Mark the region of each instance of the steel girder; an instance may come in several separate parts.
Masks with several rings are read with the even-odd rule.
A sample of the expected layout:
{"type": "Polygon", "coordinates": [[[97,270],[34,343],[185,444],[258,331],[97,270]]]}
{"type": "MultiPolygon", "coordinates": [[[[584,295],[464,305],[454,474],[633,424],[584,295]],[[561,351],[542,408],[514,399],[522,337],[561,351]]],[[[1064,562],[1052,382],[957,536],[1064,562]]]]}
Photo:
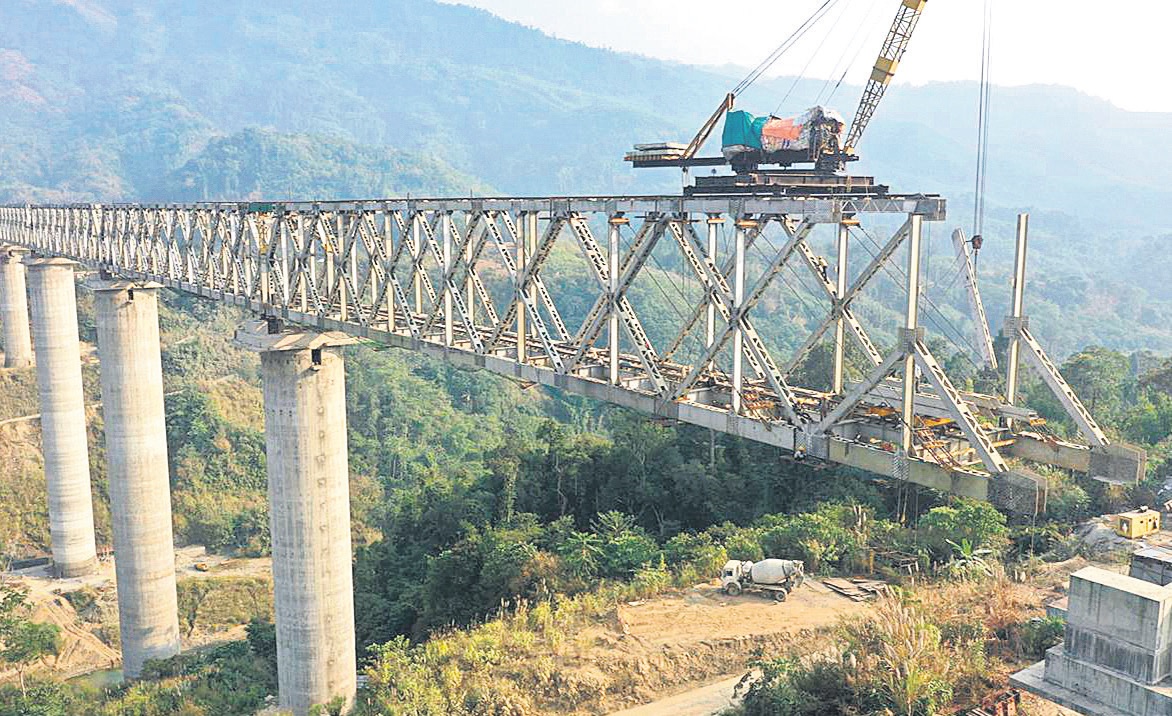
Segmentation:
{"type": "MultiPolygon", "coordinates": [[[[976,497],[988,496],[987,480],[1007,469],[973,414],[987,409],[956,390],[922,343],[907,340],[886,354],[849,306],[919,224],[944,218],[944,200],[928,196],[877,198],[718,198],[642,197],[128,205],[0,206],[0,241],[26,246],[40,253],[65,256],[115,274],[145,279],[307,326],[337,330],[575,392],[794,450],[799,434],[822,441],[818,456],[976,497]],[[937,462],[925,451],[914,450],[894,461],[877,458],[891,448],[860,438],[859,426],[873,419],[860,406],[885,403],[890,376],[911,359],[937,393],[911,401],[952,418],[988,470],[983,474],[937,462]],[[797,353],[780,365],[752,319],[753,311],[793,257],[808,268],[830,304],[829,315],[797,353]],[[853,282],[847,281],[845,254],[832,281],[808,240],[817,224],[840,226],[866,213],[901,213],[909,218],[853,282]],[[786,377],[831,326],[850,333],[876,368],[869,378],[842,397],[789,385],[786,377]],[[665,274],[650,264],[656,254],[670,258],[699,289],[676,323],[646,308],[644,297],[665,274]],[[567,311],[567,304],[581,303],[581,284],[571,296],[561,284],[572,261],[584,262],[591,284],[587,311],[567,311]],[[781,234],[783,247],[762,261],[749,261],[744,251],[768,230],[781,234]],[[736,232],[731,256],[715,256],[720,225],[736,232]],[[681,357],[686,339],[706,319],[703,347],[681,357]],[[694,228],[697,221],[708,224],[707,242],[694,228]],[[583,316],[576,329],[565,322],[569,315],[583,316]],[[605,241],[595,236],[605,226],[605,241]]],[[[839,251],[848,238],[840,227],[839,251]]]]}

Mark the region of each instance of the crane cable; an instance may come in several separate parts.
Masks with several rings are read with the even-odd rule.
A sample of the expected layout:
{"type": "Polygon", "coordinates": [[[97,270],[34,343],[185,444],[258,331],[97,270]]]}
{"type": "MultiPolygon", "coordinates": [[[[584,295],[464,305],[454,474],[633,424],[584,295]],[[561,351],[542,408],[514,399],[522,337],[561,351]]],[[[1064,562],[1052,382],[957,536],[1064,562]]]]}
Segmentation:
{"type": "Polygon", "coordinates": [[[843,52],[815,101],[816,105],[822,103],[822,95],[828,89],[833,77],[841,67],[842,71],[830,92],[826,97],[826,104],[829,104],[840,87],[849,71],[855,66],[870,36],[862,31],[871,25],[871,18],[878,4],[870,2],[867,12],[851,39],[844,48],[843,52]],[[844,66],[844,61],[851,48],[855,48],[850,60],[844,66]]]}
{"type": "Polygon", "coordinates": [[[820,7],[808,18],[767,57],[732,89],[731,94],[735,96],[740,94],[755,82],[766,72],[815,24],[821,19],[835,0],[824,0],[820,7]]]}
{"type": "MultiPolygon", "coordinates": [[[[795,78],[780,102],[774,110],[773,115],[777,114],[799,84],[805,77],[808,70],[813,61],[820,53],[826,42],[835,32],[839,24],[842,20],[846,9],[849,3],[843,3],[835,20],[831,22],[826,33],[817,47],[807,60],[801,71],[795,78]]],[[[831,8],[838,5],[841,0],[832,0],[831,8]]]]}
{"type": "MultiPolygon", "coordinates": [[[[984,11],[978,120],[978,134],[976,168],[974,188],[974,212],[972,236],[974,240],[981,236],[984,221],[989,132],[989,112],[991,89],[991,76],[990,72],[992,25],[992,0],[984,0],[984,11]]],[[[974,249],[979,251],[979,242],[975,242],[974,249]]]]}
{"type": "MultiPolygon", "coordinates": [[[[924,305],[934,313],[936,318],[926,312],[922,317],[937,330],[940,334],[957,352],[966,362],[979,370],[979,365],[969,356],[968,350],[979,354],[979,350],[961,334],[935,302],[926,294],[921,296],[924,305]]],[[[881,270],[898,286],[906,285],[906,273],[900,265],[883,262],[881,270]]],[[[874,259],[882,250],[881,243],[862,226],[856,227],[870,243],[874,251],[864,243],[855,241],[874,259]]],[[[850,235],[855,236],[856,232],[852,230],[850,235]]]]}

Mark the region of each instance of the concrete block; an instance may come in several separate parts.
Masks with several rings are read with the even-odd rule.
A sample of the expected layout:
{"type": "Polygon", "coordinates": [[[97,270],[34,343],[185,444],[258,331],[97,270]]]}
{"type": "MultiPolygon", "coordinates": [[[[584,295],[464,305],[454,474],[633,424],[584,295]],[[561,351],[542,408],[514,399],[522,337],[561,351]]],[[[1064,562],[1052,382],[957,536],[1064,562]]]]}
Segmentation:
{"type": "MultiPolygon", "coordinates": [[[[1087,567],[1071,575],[1069,592],[1067,621],[1069,630],[1095,633],[1123,645],[1155,655],[1172,647],[1172,587],[1163,587],[1128,576],[1093,567],[1087,567]]],[[[1157,679],[1167,675],[1157,675],[1157,679]]]]}
{"type": "Polygon", "coordinates": [[[1065,631],[1065,651],[1072,658],[1109,668],[1145,684],[1154,684],[1169,675],[1169,669],[1172,664],[1172,649],[1166,648],[1151,650],[1135,646],[1112,636],[1084,629],[1068,624],[1065,631]]]}
{"type": "Polygon", "coordinates": [[[1088,475],[1095,479],[1114,484],[1134,484],[1143,479],[1146,471],[1146,451],[1138,447],[1120,443],[1113,443],[1104,447],[1096,447],[1092,449],[1089,462],[1088,475]]]}
{"type": "Polygon", "coordinates": [[[1037,695],[1053,703],[1086,716],[1128,716],[1125,713],[1093,697],[1082,694],[1046,680],[1045,675],[1046,662],[1042,661],[1009,676],[1010,685],[1037,695]]]}
{"type": "Polygon", "coordinates": [[[1172,687],[1139,683],[1106,667],[1081,661],[1066,652],[1061,644],[1046,651],[1044,677],[1046,683],[1056,685],[1108,705],[1114,709],[1114,713],[1142,716],[1169,716],[1172,712],[1172,687]]]}

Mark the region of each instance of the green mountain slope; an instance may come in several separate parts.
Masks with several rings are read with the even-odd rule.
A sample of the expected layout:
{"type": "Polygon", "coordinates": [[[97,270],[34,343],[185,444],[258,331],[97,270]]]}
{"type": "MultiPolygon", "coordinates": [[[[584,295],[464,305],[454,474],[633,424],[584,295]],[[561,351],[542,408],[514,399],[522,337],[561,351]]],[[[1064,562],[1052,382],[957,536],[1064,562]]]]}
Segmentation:
{"type": "MultiPolygon", "coordinates": [[[[180,165],[209,134],[259,126],[344,137],[363,144],[388,145],[440,158],[508,193],[663,191],[679,184],[676,171],[635,174],[619,161],[634,141],[688,138],[734,80],[724,71],[661,62],[560,41],[474,9],[424,0],[276,2],[86,0],[72,3],[5,3],[0,9],[0,26],[7,28],[0,52],[0,126],[9,138],[0,158],[4,173],[34,185],[57,186],[86,169],[71,165],[79,153],[114,147],[120,165],[131,162],[117,147],[128,131],[144,133],[135,153],[153,155],[154,166],[120,166],[131,186],[92,185],[130,196],[143,192],[143,178],[162,164],[180,165]]],[[[1041,206],[1081,213],[1108,211],[1125,221],[1169,197],[1172,116],[1129,113],[1063,87],[997,89],[990,169],[992,204],[1041,206]]],[[[903,189],[961,195],[970,192],[976,89],[972,82],[893,88],[864,143],[865,160],[860,167],[903,189]]],[[[778,97],[789,96],[780,113],[800,112],[822,90],[822,83],[779,79],[758,84],[739,104],[760,114],[775,108],[778,97]]],[[[857,88],[842,88],[833,102],[848,113],[858,96],[857,88]]]]}
{"type": "MultiPolygon", "coordinates": [[[[405,194],[541,194],[676,191],[681,178],[675,170],[632,172],[619,158],[636,140],[688,138],[732,83],[734,70],[682,66],[561,41],[471,8],[422,0],[287,0],[276,2],[84,0],[50,3],[21,0],[0,7],[0,200],[334,198],[405,194]]],[[[1015,211],[1035,212],[1030,312],[1047,318],[1055,350],[1066,353],[1094,340],[1123,348],[1172,349],[1172,331],[1164,320],[1172,295],[1166,276],[1172,262],[1151,237],[1172,229],[1150,209],[1172,201],[1172,115],[1128,113],[1064,87],[997,88],[991,141],[988,240],[981,261],[994,322],[1002,314],[1015,211]]],[[[893,87],[861,147],[865,159],[855,168],[899,190],[943,193],[951,200],[951,220],[931,238],[937,256],[948,252],[950,227],[969,224],[976,88],[972,83],[893,87]]],[[[760,83],[738,101],[743,108],[766,113],[784,96],[781,114],[800,112],[823,88],[823,82],[782,78],[760,83]]],[[[958,307],[965,303],[943,270],[934,284],[958,307]]],[[[859,90],[844,86],[833,102],[849,112],[859,90]]]]}
{"type": "Polygon", "coordinates": [[[167,175],[161,183],[149,191],[146,198],[187,201],[251,199],[289,199],[307,197],[323,199],[366,198],[387,196],[486,193],[488,186],[431,157],[420,157],[396,150],[364,146],[338,139],[309,135],[287,135],[268,130],[247,129],[226,137],[212,140],[201,152],[167,175]]]}

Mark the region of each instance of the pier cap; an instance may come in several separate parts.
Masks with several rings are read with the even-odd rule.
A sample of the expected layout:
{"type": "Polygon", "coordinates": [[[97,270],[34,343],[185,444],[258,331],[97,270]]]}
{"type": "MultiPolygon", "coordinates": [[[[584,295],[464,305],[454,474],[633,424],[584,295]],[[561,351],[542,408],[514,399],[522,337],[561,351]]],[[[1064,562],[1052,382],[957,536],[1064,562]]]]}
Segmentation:
{"type": "Polygon", "coordinates": [[[80,263],[71,259],[60,257],[47,257],[34,254],[24,259],[25,265],[30,268],[44,268],[56,266],[74,268],[81,266],[80,263]]]}
{"type": "Polygon", "coordinates": [[[297,326],[284,327],[278,321],[266,320],[245,322],[237,327],[234,336],[234,342],[240,347],[258,352],[310,350],[356,344],[359,340],[347,334],[337,331],[320,332],[297,326]]]}
{"type": "Polygon", "coordinates": [[[19,261],[23,255],[30,253],[29,249],[22,246],[10,244],[0,244],[0,260],[6,263],[19,261]]]}
{"type": "Polygon", "coordinates": [[[118,278],[118,279],[103,278],[99,276],[92,276],[83,282],[84,286],[95,292],[133,290],[137,291],[148,290],[155,290],[163,288],[163,284],[152,281],[138,281],[118,278]]]}

